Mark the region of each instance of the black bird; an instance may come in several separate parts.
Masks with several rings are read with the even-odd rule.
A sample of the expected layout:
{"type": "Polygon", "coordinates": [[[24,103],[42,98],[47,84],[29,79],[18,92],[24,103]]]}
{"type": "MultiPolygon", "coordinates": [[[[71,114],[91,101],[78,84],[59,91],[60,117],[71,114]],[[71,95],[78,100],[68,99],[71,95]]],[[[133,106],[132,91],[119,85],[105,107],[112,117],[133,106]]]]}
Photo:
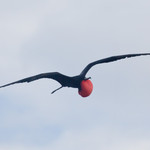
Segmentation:
{"type": "Polygon", "coordinates": [[[92,77],[86,78],[87,71],[88,72],[94,65],[103,63],[107,63],[115,61],[122,59],[133,57],[144,55],[150,55],[150,53],[142,53],[140,54],[130,54],[114,56],[98,60],[91,63],[87,65],[79,75],[71,77],[69,76],[64,75],[58,72],[55,72],[43,73],[33,76],[16,81],[2,86],[0,86],[0,88],[2,88],[13,84],[27,82],[31,82],[39,79],[46,78],[52,79],[58,81],[61,85],[61,87],[53,91],[52,94],[63,87],[67,87],[78,88],[78,92],[82,97],[86,97],[90,95],[93,89],[93,85],[91,81],[89,79],[92,77]]]}

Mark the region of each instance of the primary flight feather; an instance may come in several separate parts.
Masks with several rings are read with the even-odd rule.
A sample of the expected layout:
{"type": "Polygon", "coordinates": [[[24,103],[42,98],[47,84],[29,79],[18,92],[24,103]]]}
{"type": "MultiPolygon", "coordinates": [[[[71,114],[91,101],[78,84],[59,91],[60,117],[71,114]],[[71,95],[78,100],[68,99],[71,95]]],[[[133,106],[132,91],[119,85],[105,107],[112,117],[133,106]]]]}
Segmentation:
{"type": "Polygon", "coordinates": [[[63,87],[67,87],[78,88],[78,89],[79,94],[83,97],[86,97],[90,95],[93,89],[93,85],[91,81],[87,78],[85,77],[87,73],[93,66],[98,64],[107,63],[115,61],[122,59],[133,57],[135,57],[143,55],[150,55],[150,53],[142,53],[140,54],[130,54],[114,56],[98,60],[91,63],[87,65],[79,75],[71,77],[64,75],[58,72],[54,72],[44,73],[33,76],[16,81],[5,85],[1,86],[0,87],[1,88],[15,84],[19,83],[30,82],[40,79],[45,78],[51,79],[55,80],[61,84],[61,87],[53,91],[52,93],[56,92],[58,90],[63,87]]]}

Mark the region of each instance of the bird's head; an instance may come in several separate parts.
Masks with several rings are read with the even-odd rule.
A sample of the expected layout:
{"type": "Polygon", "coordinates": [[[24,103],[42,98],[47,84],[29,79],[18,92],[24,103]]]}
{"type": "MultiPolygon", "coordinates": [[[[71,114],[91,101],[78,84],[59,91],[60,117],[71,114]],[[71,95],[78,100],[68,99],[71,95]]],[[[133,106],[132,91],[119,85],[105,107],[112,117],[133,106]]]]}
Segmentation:
{"type": "Polygon", "coordinates": [[[78,92],[80,96],[81,95],[83,97],[87,97],[92,93],[93,89],[93,85],[91,81],[89,79],[91,78],[87,78],[87,79],[82,80],[80,84],[80,88],[78,92]]]}

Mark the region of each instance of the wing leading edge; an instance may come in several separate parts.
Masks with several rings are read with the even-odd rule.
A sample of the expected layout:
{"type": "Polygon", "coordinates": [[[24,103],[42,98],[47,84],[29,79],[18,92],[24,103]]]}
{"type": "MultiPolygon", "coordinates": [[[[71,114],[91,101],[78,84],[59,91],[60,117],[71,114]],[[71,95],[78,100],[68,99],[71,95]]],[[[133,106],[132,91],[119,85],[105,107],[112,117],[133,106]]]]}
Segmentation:
{"type": "Polygon", "coordinates": [[[14,84],[27,82],[27,83],[37,80],[44,78],[52,79],[57,81],[58,82],[63,86],[64,86],[68,79],[69,81],[70,77],[64,75],[57,72],[51,72],[49,73],[44,73],[33,76],[19,80],[5,85],[1,86],[0,87],[1,88],[12,85],[14,84]]]}
{"type": "Polygon", "coordinates": [[[142,53],[140,54],[129,54],[123,55],[113,56],[106,58],[95,61],[87,65],[83,70],[80,75],[85,76],[90,69],[95,65],[99,64],[112,62],[115,61],[122,59],[133,57],[135,57],[145,55],[150,55],[150,53],[142,53]]]}

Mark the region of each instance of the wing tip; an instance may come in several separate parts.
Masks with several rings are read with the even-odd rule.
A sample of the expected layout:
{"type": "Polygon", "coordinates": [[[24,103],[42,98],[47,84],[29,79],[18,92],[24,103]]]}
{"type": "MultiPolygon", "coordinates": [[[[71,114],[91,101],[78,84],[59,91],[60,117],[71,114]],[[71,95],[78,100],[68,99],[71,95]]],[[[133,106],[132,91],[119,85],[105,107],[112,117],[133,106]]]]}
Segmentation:
{"type": "Polygon", "coordinates": [[[8,84],[6,85],[0,86],[0,88],[3,88],[10,85],[8,84]]]}
{"type": "Polygon", "coordinates": [[[0,86],[0,88],[2,88],[12,85],[17,83],[15,82],[13,83],[11,83],[0,86]]]}

